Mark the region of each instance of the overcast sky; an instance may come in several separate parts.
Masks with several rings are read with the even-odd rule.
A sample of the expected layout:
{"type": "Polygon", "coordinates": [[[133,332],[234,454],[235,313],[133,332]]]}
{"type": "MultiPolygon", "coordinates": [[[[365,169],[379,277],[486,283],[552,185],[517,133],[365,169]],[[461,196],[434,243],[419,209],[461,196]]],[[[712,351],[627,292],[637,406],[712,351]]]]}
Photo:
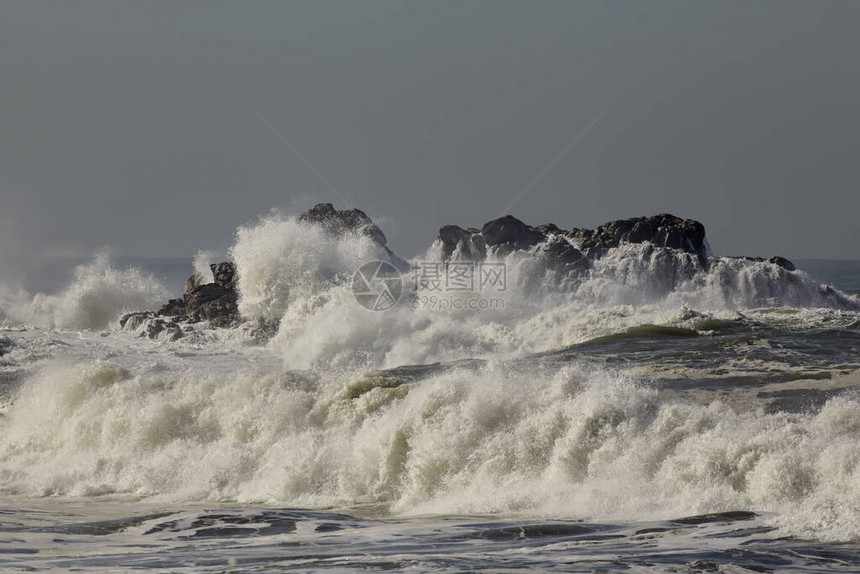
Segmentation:
{"type": "Polygon", "coordinates": [[[141,256],[193,255],[198,249],[222,249],[231,244],[235,228],[276,207],[299,211],[321,200],[363,209],[380,222],[394,251],[410,257],[428,247],[443,223],[477,226],[498,215],[527,188],[510,212],[530,224],[553,222],[563,227],[592,227],[608,220],[666,211],[702,221],[716,254],[782,255],[798,258],[860,258],[860,33],[860,2],[539,2],[50,2],[1,0],[0,5],[0,254],[80,255],[108,245],[118,254],[141,256]]]}

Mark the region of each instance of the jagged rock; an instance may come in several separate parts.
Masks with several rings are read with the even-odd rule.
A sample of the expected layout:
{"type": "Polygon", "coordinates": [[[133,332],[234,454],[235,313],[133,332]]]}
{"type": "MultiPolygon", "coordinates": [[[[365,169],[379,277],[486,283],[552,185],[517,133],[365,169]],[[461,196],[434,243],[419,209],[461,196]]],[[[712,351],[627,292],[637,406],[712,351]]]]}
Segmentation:
{"type": "MultiPolygon", "coordinates": [[[[567,231],[552,223],[532,227],[512,216],[507,216],[487,222],[480,231],[451,225],[440,228],[438,239],[443,260],[449,260],[456,254],[466,260],[485,260],[487,252],[503,256],[515,251],[534,250],[534,269],[538,274],[542,270],[555,272],[557,280],[566,284],[586,274],[591,268],[591,261],[605,255],[607,251],[624,243],[648,243],[655,249],[672,249],[695,255],[693,259],[684,261],[678,269],[666,269],[672,276],[685,277],[692,273],[706,270],[708,251],[703,225],[695,220],[683,219],[666,213],[653,216],[625,219],[608,222],[595,229],[574,229],[567,231]]],[[[661,254],[655,252],[658,257],[663,258],[661,254]]]]}
{"type": "Polygon", "coordinates": [[[187,314],[187,307],[184,298],[177,299],[171,299],[164,305],[157,310],[155,314],[162,316],[179,316],[187,314]]]}
{"type": "Polygon", "coordinates": [[[0,337],[0,357],[10,352],[16,345],[14,341],[8,338],[4,337],[0,337]]]}
{"type": "Polygon", "coordinates": [[[215,283],[201,285],[185,295],[184,299],[186,310],[186,314],[196,320],[209,320],[226,317],[230,319],[238,318],[238,293],[233,289],[225,287],[215,283]]]}
{"type": "Polygon", "coordinates": [[[696,254],[703,258],[708,256],[705,240],[705,228],[699,221],[680,218],[670,214],[664,213],[649,217],[639,217],[609,222],[593,230],[587,229],[572,229],[567,235],[576,246],[585,251],[590,258],[602,256],[608,249],[617,247],[622,243],[640,243],[649,242],[659,246],[677,249],[696,254]]]}
{"type": "Polygon", "coordinates": [[[231,326],[237,324],[240,320],[238,309],[238,294],[235,288],[236,271],[235,264],[231,262],[222,262],[209,265],[213,275],[214,282],[203,284],[199,274],[192,275],[186,282],[186,290],[184,296],[180,299],[171,299],[156,312],[157,316],[187,317],[195,321],[208,320],[215,326],[231,326]]]}
{"type": "Polygon", "coordinates": [[[321,226],[329,232],[339,236],[349,232],[365,234],[381,246],[386,246],[387,240],[380,228],[362,211],[358,209],[344,210],[336,210],[331,203],[320,203],[300,215],[299,220],[316,224],[321,226]]]}
{"type": "Polygon", "coordinates": [[[383,248],[389,262],[395,267],[402,272],[408,271],[410,267],[409,263],[394,254],[392,250],[387,247],[387,239],[379,227],[362,211],[358,209],[342,210],[336,210],[331,203],[321,203],[299,215],[299,221],[315,224],[320,226],[328,232],[338,237],[342,236],[347,233],[353,233],[362,234],[368,237],[383,248]]]}
{"type": "Polygon", "coordinates": [[[440,228],[438,238],[442,246],[442,255],[444,260],[450,259],[457,248],[459,247],[462,258],[466,260],[483,260],[486,255],[486,246],[483,237],[477,229],[472,228],[466,229],[453,225],[447,225],[440,228]]]}
{"type": "Polygon", "coordinates": [[[185,334],[178,322],[186,318],[175,317],[171,320],[166,320],[157,316],[150,311],[131,313],[123,316],[120,320],[120,326],[125,329],[133,331],[141,331],[140,336],[144,336],[150,339],[165,338],[170,341],[175,341],[184,336],[185,334]]]}
{"type": "Polygon", "coordinates": [[[136,330],[147,320],[155,318],[155,314],[150,311],[145,311],[141,312],[135,312],[124,315],[120,320],[120,328],[131,330],[136,330]]]}
{"type": "Polygon", "coordinates": [[[512,216],[508,215],[485,223],[481,229],[481,233],[487,246],[492,248],[497,254],[505,254],[513,251],[527,249],[545,240],[546,236],[541,232],[512,216]]]}
{"type": "Polygon", "coordinates": [[[772,263],[788,271],[795,271],[796,267],[791,261],[783,257],[779,256],[775,256],[768,259],[768,262],[772,263]]]}
{"type": "Polygon", "coordinates": [[[175,341],[181,338],[185,335],[178,323],[166,321],[161,319],[158,319],[148,324],[146,328],[146,334],[149,339],[162,338],[166,338],[170,341],[175,341]],[[166,335],[162,335],[162,333],[166,333],[166,335]]]}
{"type": "Polygon", "coordinates": [[[566,234],[567,232],[556,225],[552,223],[546,223],[534,228],[545,236],[561,234],[566,234]]]}
{"type": "Polygon", "coordinates": [[[210,268],[212,272],[215,284],[228,289],[235,289],[236,271],[235,265],[233,262],[211,263],[210,268]]]}
{"type": "Polygon", "coordinates": [[[559,284],[568,283],[581,277],[590,269],[590,262],[565,236],[565,231],[553,224],[547,224],[534,228],[511,216],[506,216],[486,223],[481,230],[473,228],[464,229],[454,225],[440,227],[438,239],[441,247],[442,260],[448,261],[454,258],[469,261],[482,261],[486,259],[488,251],[496,255],[504,256],[514,251],[528,250],[538,246],[534,253],[535,258],[532,265],[532,270],[538,285],[548,272],[552,272],[555,279],[559,284]]]}
{"type": "Polygon", "coordinates": [[[544,246],[542,246],[538,253],[542,255],[546,262],[547,267],[560,272],[568,276],[572,274],[580,276],[587,272],[590,267],[589,259],[565,239],[558,237],[551,237],[544,246]]]}
{"type": "Polygon", "coordinates": [[[199,273],[195,273],[186,280],[184,293],[188,293],[195,288],[205,283],[204,279],[199,273]]]}

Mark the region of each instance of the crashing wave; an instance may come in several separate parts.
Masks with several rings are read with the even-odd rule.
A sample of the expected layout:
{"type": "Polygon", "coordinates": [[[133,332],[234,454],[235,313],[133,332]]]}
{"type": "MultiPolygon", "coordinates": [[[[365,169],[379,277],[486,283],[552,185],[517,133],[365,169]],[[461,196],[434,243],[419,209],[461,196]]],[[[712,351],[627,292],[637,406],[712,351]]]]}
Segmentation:
{"type": "Polygon", "coordinates": [[[758,307],[819,307],[860,310],[858,298],[819,284],[785,259],[712,257],[701,223],[667,214],[611,222],[592,230],[564,230],[551,224],[532,227],[509,215],[489,222],[478,229],[443,225],[436,240],[424,256],[407,264],[389,249],[383,232],[360,210],[337,210],[330,204],[320,204],[297,217],[274,212],[238,230],[230,254],[234,262],[212,264],[209,283],[202,282],[203,268],[189,279],[184,297],[170,301],[156,312],[124,318],[122,323],[152,337],[180,338],[190,324],[208,320],[212,326],[243,326],[253,341],[270,341],[292,367],[309,366],[319,362],[377,367],[485,356],[498,352],[521,353],[544,351],[633,326],[636,320],[670,322],[687,308],[703,313],[723,313],[758,307]],[[351,286],[356,270],[369,261],[384,261],[399,272],[403,287],[399,304],[384,312],[369,311],[357,303],[351,286]],[[437,273],[465,267],[474,273],[491,266],[503,269],[505,286],[490,292],[462,291],[431,292],[418,276],[422,265],[434,265],[437,273]],[[601,316],[630,317],[627,307],[637,308],[636,318],[615,322],[595,319],[601,316]]]}

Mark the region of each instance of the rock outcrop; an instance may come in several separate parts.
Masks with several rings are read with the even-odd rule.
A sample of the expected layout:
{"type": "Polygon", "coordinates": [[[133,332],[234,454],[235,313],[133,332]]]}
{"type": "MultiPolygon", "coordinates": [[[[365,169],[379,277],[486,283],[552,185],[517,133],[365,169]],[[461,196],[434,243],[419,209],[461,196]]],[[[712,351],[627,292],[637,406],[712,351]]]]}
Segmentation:
{"type": "MultiPolygon", "coordinates": [[[[710,253],[705,237],[705,228],[700,222],[663,213],[648,217],[637,217],[608,222],[593,229],[574,228],[568,231],[552,223],[530,226],[510,215],[486,222],[480,229],[447,225],[440,228],[437,240],[443,260],[484,261],[488,255],[503,256],[518,251],[531,252],[542,269],[556,271],[563,280],[579,277],[588,271],[594,261],[606,255],[610,250],[625,244],[648,244],[650,249],[667,250],[664,254],[683,253],[693,256],[679,259],[678,276],[688,277],[694,273],[707,271],[710,261],[710,253]]],[[[768,261],[788,271],[795,271],[794,265],[785,258],[776,256],[769,259],[745,258],[754,261],[768,261]]]]}
{"type": "MultiPolygon", "coordinates": [[[[490,257],[503,257],[515,252],[532,254],[525,267],[538,283],[554,277],[557,285],[563,288],[576,284],[587,275],[597,261],[624,244],[646,244],[640,256],[647,260],[658,281],[667,282],[666,288],[697,273],[707,272],[722,260],[710,258],[704,227],[700,222],[663,213],[658,215],[610,221],[593,229],[564,229],[552,223],[532,227],[510,215],[486,222],[480,229],[446,225],[440,228],[437,241],[443,260],[482,262],[490,257]]],[[[277,333],[278,322],[240,316],[238,310],[237,276],[242,271],[232,262],[211,263],[211,281],[197,274],[188,278],[183,296],[169,301],[155,312],[130,313],[121,319],[122,327],[141,331],[147,337],[176,339],[184,336],[185,324],[208,320],[212,326],[227,327],[250,321],[247,326],[254,339],[265,340],[277,333]]],[[[404,273],[410,265],[396,256],[388,247],[384,232],[362,211],[357,209],[337,210],[331,203],[320,203],[300,215],[298,221],[318,226],[336,237],[356,233],[368,237],[381,248],[380,253],[404,273]]],[[[745,257],[749,261],[772,263],[788,273],[795,270],[794,264],[778,255],[769,259],[745,257]]],[[[7,351],[0,344],[0,353],[7,351]]]]}
{"type": "Polygon", "coordinates": [[[481,229],[481,233],[487,246],[493,249],[496,254],[503,255],[515,251],[528,249],[546,240],[546,235],[512,216],[508,215],[485,223],[481,229]]]}
{"type": "Polygon", "coordinates": [[[8,353],[16,346],[15,342],[11,339],[7,337],[0,337],[0,357],[8,353]]]}
{"type": "Polygon", "coordinates": [[[320,226],[330,233],[339,236],[349,233],[361,233],[369,237],[381,246],[386,246],[387,240],[380,228],[360,209],[336,210],[331,203],[319,203],[300,215],[299,221],[312,223],[320,226]]]}
{"type": "MultiPolygon", "coordinates": [[[[441,228],[438,239],[442,247],[443,258],[450,258],[459,246],[462,258],[482,259],[488,251],[498,255],[505,255],[513,251],[526,250],[551,239],[566,238],[568,244],[590,259],[598,258],[609,249],[617,247],[623,243],[646,243],[696,254],[705,259],[709,255],[703,225],[698,221],[680,218],[670,214],[660,214],[649,217],[639,217],[609,222],[594,229],[574,229],[567,231],[551,223],[532,227],[509,215],[485,223],[479,231],[473,228],[465,229],[450,224],[441,228]],[[479,245],[487,248],[474,248],[479,245]]],[[[579,260],[578,256],[558,242],[552,253],[563,254],[565,258],[579,260]]]]}
{"type": "Polygon", "coordinates": [[[214,326],[229,326],[240,321],[238,310],[238,293],[235,287],[235,266],[231,261],[209,265],[213,275],[213,281],[208,283],[202,283],[198,275],[191,276],[186,283],[186,290],[182,298],[170,300],[155,313],[159,316],[175,316],[186,317],[189,321],[194,322],[205,320],[212,322],[214,326]]]}
{"type": "Polygon", "coordinates": [[[609,222],[602,225],[593,230],[587,229],[573,229],[566,234],[576,246],[590,257],[602,255],[608,249],[617,247],[623,243],[649,243],[659,246],[676,249],[696,254],[703,258],[709,257],[707,245],[705,241],[705,228],[699,221],[680,218],[670,214],[664,213],[649,217],[639,217],[609,222]]]}
{"type": "Polygon", "coordinates": [[[156,311],[146,311],[127,314],[120,319],[120,327],[130,330],[141,330],[143,335],[153,338],[166,338],[175,340],[185,336],[181,325],[203,321],[209,321],[212,326],[225,327],[238,325],[241,321],[238,311],[238,294],[235,286],[236,270],[233,262],[223,262],[210,265],[213,280],[207,283],[197,274],[191,276],[186,282],[186,289],[183,297],[170,300],[156,311]]]}
{"type": "Polygon", "coordinates": [[[340,210],[335,209],[331,203],[319,203],[299,216],[299,221],[305,222],[321,226],[324,230],[333,235],[339,237],[349,233],[360,234],[367,236],[380,246],[384,251],[390,263],[400,270],[405,271],[409,269],[409,264],[397,256],[393,252],[387,245],[387,239],[379,227],[362,211],[358,209],[340,210]]]}
{"type": "Polygon", "coordinates": [[[486,256],[486,244],[484,239],[479,230],[474,228],[464,229],[455,225],[447,225],[440,228],[439,233],[439,240],[442,246],[442,256],[445,261],[451,258],[455,250],[459,249],[460,258],[466,260],[483,260],[486,256]]]}
{"type": "MultiPolygon", "coordinates": [[[[141,331],[143,335],[153,338],[168,338],[173,341],[185,335],[181,325],[205,321],[216,327],[234,327],[249,319],[253,322],[249,327],[250,336],[259,340],[265,340],[277,333],[278,321],[241,317],[238,310],[238,293],[237,288],[238,270],[233,262],[211,263],[210,268],[212,276],[210,281],[196,273],[187,279],[182,298],[171,299],[156,311],[147,311],[127,314],[120,319],[121,328],[141,331]]],[[[398,257],[387,247],[387,239],[379,227],[362,211],[357,209],[337,210],[329,203],[320,203],[300,215],[299,221],[319,226],[328,233],[339,237],[350,233],[365,235],[380,246],[390,262],[403,272],[409,269],[409,264],[398,257]]]]}
{"type": "Polygon", "coordinates": [[[141,331],[141,336],[145,336],[151,339],[164,338],[170,341],[175,341],[186,335],[180,323],[188,323],[187,317],[182,316],[178,316],[168,319],[159,317],[151,311],[144,311],[127,314],[120,319],[120,328],[127,329],[133,331],[141,331]]]}

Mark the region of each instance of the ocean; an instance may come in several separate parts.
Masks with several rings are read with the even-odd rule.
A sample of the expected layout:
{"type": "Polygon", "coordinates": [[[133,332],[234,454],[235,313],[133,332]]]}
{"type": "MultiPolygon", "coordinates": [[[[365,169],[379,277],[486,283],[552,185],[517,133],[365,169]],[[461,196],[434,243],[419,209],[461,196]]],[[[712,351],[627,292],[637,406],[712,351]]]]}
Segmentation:
{"type": "Polygon", "coordinates": [[[20,274],[0,287],[0,570],[7,572],[235,572],[387,570],[425,572],[515,571],[603,572],[857,572],[860,557],[860,261],[799,260],[794,272],[766,261],[715,257],[706,273],[685,273],[689,255],[644,244],[624,244],[610,250],[573,284],[553,280],[520,251],[490,258],[480,268],[464,260],[455,278],[452,265],[439,267],[439,245],[382,281],[400,287],[370,310],[355,271],[385,255],[366,236],[331,236],[287,216],[271,215],[240,229],[228,256],[238,265],[239,312],[278,324],[272,336],[261,339],[250,322],[222,329],[200,322],[179,322],[180,338],[119,321],[125,313],[155,308],[181,294],[188,274],[206,274],[213,255],[164,259],[19,260],[20,274]]]}

